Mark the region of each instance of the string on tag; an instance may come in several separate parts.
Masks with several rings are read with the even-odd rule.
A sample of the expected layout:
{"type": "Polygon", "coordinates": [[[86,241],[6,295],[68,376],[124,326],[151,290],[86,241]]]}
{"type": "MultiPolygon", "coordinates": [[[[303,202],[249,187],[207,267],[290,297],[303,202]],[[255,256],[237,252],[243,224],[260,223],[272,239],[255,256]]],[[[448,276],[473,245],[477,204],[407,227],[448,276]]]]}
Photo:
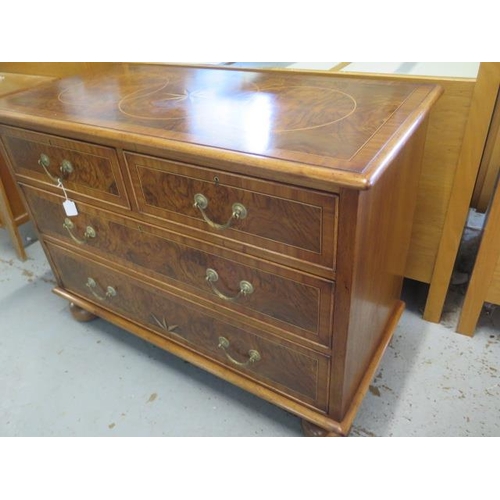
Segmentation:
{"type": "Polygon", "coordinates": [[[58,178],[58,182],[57,187],[61,188],[63,192],[64,196],[66,200],[69,200],[67,193],[62,182],[60,178],[58,178]]]}
{"type": "Polygon", "coordinates": [[[58,183],[57,186],[62,189],[65,199],[63,203],[63,207],[67,216],[70,217],[78,215],[78,211],[76,205],[73,201],[69,199],[67,193],[61,180],[62,179],[58,179],[58,183]]]}

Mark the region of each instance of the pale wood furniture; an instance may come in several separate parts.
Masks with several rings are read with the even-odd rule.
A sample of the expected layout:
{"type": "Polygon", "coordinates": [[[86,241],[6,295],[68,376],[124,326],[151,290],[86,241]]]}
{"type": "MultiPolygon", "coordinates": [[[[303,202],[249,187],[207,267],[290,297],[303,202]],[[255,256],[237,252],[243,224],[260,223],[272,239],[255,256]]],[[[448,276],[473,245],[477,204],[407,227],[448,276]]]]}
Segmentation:
{"type": "Polygon", "coordinates": [[[470,336],[473,336],[484,302],[500,305],[500,190],[497,185],[487,216],[483,231],[480,245],[466,294],[457,328],[457,332],[470,336]]]}
{"type": "MultiPolygon", "coordinates": [[[[492,116],[487,138],[480,165],[472,198],[472,206],[476,208],[479,212],[485,212],[489,205],[496,182],[500,168],[500,103],[498,97],[497,98],[495,109],[492,116]]],[[[494,94],[496,88],[492,87],[490,91],[494,94]]]]}
{"type": "MultiPolygon", "coordinates": [[[[7,230],[19,259],[26,260],[27,257],[19,230],[19,226],[27,222],[29,218],[27,211],[18,192],[18,190],[1,154],[0,155],[0,226],[7,230]]],[[[39,76],[0,72],[0,96],[4,96],[45,82],[51,79],[39,76]]]]}
{"type": "Polygon", "coordinates": [[[424,318],[437,323],[440,319],[462,235],[466,222],[479,169],[494,116],[500,85],[500,63],[481,63],[479,72],[474,92],[469,116],[454,180],[436,260],[435,269],[429,292],[424,318]]]}
{"type": "Polygon", "coordinates": [[[110,68],[120,63],[100,62],[0,62],[0,72],[15,73],[19,75],[35,76],[55,77],[59,78],[83,74],[91,75],[110,68]]]}
{"type": "MultiPolygon", "coordinates": [[[[340,78],[358,78],[370,80],[434,84],[440,85],[445,93],[431,110],[425,143],[421,177],[418,189],[417,205],[405,273],[405,277],[430,285],[423,318],[430,321],[439,322],[451,276],[452,266],[456,258],[457,246],[449,243],[449,239],[460,240],[463,229],[462,213],[470,207],[470,190],[474,187],[475,179],[463,171],[464,165],[459,161],[476,82],[476,77],[453,76],[454,68],[444,64],[443,71],[446,76],[439,75],[437,63],[432,66],[433,76],[397,73],[391,72],[403,67],[413,68],[412,63],[332,63],[332,67],[327,71],[337,73],[340,78]],[[449,223],[456,220],[459,224],[449,223]]],[[[299,63],[287,69],[276,69],[275,71],[293,71],[304,63],[299,63]]],[[[429,69],[430,64],[419,64],[416,69],[429,69]]],[[[469,75],[474,74],[470,65],[466,68],[469,75]]],[[[305,63],[305,68],[314,67],[314,64],[305,63]]]]}
{"type": "Polygon", "coordinates": [[[470,206],[470,199],[462,186],[457,190],[454,186],[458,184],[472,190],[475,180],[465,174],[459,162],[476,81],[472,78],[404,75],[400,74],[351,73],[348,66],[343,68],[343,74],[350,76],[362,76],[379,80],[439,84],[444,90],[443,95],[431,111],[425,145],[421,176],[418,189],[417,205],[405,273],[405,277],[419,281],[430,285],[424,312],[424,319],[439,323],[451,275],[452,267],[444,273],[443,262],[454,264],[458,248],[446,242],[451,237],[460,239],[464,226],[448,226],[445,231],[445,225],[448,220],[457,218],[462,221],[461,213],[470,206]],[[447,284],[442,287],[444,280],[447,284]]]}
{"type": "Polygon", "coordinates": [[[301,417],[307,435],[346,435],[403,310],[400,294],[410,236],[429,110],[441,93],[440,87],[418,83],[374,81],[323,74],[144,65],[126,65],[93,77],[73,78],[0,100],[0,135],[7,159],[24,195],[58,284],[54,291],[71,302],[74,317],[83,321],[97,315],[301,417]],[[66,198],[76,203],[77,215],[69,216],[62,206],[66,198]]]}
{"type": "Polygon", "coordinates": [[[2,155],[0,155],[0,228],[4,228],[8,232],[17,255],[19,259],[26,260],[27,258],[23,243],[22,238],[19,232],[19,226],[25,223],[29,220],[28,214],[20,197],[11,175],[7,169],[2,155]]]}
{"type": "Polygon", "coordinates": [[[475,190],[481,209],[488,208],[487,214],[481,237],[480,245],[466,294],[457,328],[457,332],[471,336],[473,335],[484,302],[500,305],[500,190],[498,186],[498,174],[500,167],[500,63],[486,63],[477,84],[479,94],[471,115],[472,121],[468,144],[470,151],[467,164],[472,173],[480,166],[475,190]]]}

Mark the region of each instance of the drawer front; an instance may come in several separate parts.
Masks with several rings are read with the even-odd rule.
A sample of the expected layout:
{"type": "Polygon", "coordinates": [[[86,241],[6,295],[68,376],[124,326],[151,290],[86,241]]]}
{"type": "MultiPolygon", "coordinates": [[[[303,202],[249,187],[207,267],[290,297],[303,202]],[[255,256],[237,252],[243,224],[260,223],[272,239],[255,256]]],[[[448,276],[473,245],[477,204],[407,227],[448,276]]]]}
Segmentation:
{"type": "Polygon", "coordinates": [[[234,241],[236,245],[245,243],[248,252],[252,252],[252,246],[274,253],[269,258],[274,259],[276,254],[310,262],[333,270],[335,261],[337,210],[337,196],[273,183],[260,181],[205,168],[129,153],[125,153],[140,212],[160,217],[202,231],[205,238],[234,241]]]}
{"type": "Polygon", "coordinates": [[[212,302],[215,307],[223,307],[260,320],[281,330],[329,346],[330,342],[330,324],[333,306],[333,283],[325,280],[222,250],[223,256],[216,254],[214,248],[207,244],[155,229],[144,224],[78,203],[79,215],[68,220],[62,207],[62,198],[29,187],[21,186],[37,218],[37,226],[42,233],[60,239],[92,252],[97,251],[104,257],[129,267],[134,267],[140,272],[212,302]]]}
{"type": "Polygon", "coordinates": [[[187,347],[276,390],[321,410],[326,410],[329,358],[291,343],[267,338],[252,329],[242,328],[218,318],[212,311],[182,300],[111,269],[65,251],[56,246],[48,244],[50,255],[60,275],[63,285],[67,290],[148,328],[163,336],[181,343],[187,347]]]}
{"type": "Polygon", "coordinates": [[[43,134],[5,127],[1,129],[2,135],[2,140],[18,177],[32,179],[56,187],[60,178],[69,196],[78,199],[85,197],[96,198],[100,200],[124,207],[129,207],[123,180],[115,150],[114,149],[43,134]]]}

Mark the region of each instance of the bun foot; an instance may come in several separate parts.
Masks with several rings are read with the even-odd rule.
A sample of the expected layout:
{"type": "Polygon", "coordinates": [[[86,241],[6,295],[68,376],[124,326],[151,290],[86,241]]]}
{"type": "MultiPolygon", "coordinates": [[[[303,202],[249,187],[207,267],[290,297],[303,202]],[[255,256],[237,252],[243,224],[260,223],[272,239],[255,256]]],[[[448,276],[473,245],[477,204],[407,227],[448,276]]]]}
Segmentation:
{"type": "Polygon", "coordinates": [[[96,318],[97,316],[90,312],[78,306],[72,302],[69,305],[69,307],[71,314],[76,321],[83,322],[87,322],[92,320],[96,318]]]}
{"type": "Polygon", "coordinates": [[[303,432],[306,437],[342,437],[340,434],[330,431],[324,429],[312,423],[302,419],[301,423],[303,432]]]}

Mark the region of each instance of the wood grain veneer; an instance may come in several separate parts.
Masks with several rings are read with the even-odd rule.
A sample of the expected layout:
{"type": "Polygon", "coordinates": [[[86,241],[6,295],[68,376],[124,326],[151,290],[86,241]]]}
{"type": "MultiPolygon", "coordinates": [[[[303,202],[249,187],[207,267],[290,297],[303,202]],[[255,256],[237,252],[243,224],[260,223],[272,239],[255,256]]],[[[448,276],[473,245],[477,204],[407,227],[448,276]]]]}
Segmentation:
{"type": "Polygon", "coordinates": [[[304,418],[306,433],[346,436],[403,308],[399,297],[409,244],[428,115],[441,90],[435,85],[340,78],[332,74],[280,73],[180,66],[126,65],[94,76],[71,78],[0,101],[0,131],[12,172],[20,185],[58,283],[54,292],[71,301],[74,318],[88,320],[94,313],[157,345],[304,418]],[[78,207],[78,215],[66,217],[60,206],[65,195],[36,163],[46,149],[57,161],[73,153],[75,170],[60,180],[78,207]],[[201,193],[209,201],[202,211],[194,196],[201,193]],[[217,271],[217,282],[207,282],[207,267],[217,271]],[[235,202],[245,205],[245,218],[233,209],[235,202]],[[243,292],[241,281],[252,283],[252,293],[243,292]]]}

